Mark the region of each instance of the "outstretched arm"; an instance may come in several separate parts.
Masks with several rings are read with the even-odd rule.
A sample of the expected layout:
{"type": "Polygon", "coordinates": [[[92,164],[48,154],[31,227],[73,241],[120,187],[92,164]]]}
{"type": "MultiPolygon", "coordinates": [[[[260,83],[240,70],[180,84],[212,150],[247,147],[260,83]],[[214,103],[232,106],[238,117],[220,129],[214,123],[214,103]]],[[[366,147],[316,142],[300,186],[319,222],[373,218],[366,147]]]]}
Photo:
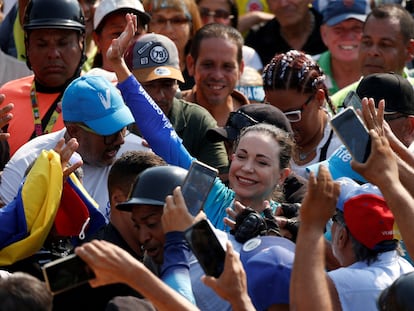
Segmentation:
{"type": "Polygon", "coordinates": [[[312,172],[309,178],[308,188],[300,212],[301,222],[296,243],[295,257],[292,271],[290,287],[290,307],[294,310],[333,310],[338,309],[340,302],[333,283],[325,272],[325,245],[324,228],[329,219],[333,216],[340,190],[340,186],[332,180],[328,170],[325,166],[321,165],[316,179],[312,172]]]}
{"type": "Polygon", "coordinates": [[[384,102],[379,102],[378,111],[375,110],[374,101],[364,102],[363,104],[363,114],[365,122],[370,129],[371,143],[371,152],[369,157],[365,163],[351,162],[351,167],[371,183],[378,186],[394,216],[407,249],[412,258],[414,255],[414,241],[412,237],[414,234],[414,228],[412,225],[412,219],[414,219],[414,198],[404,185],[408,184],[412,184],[414,174],[411,174],[413,168],[398,158],[391,147],[389,137],[385,132],[381,130],[382,122],[382,115],[384,108],[384,102]],[[404,175],[400,174],[402,170],[401,162],[411,170],[404,172],[404,175]]]}
{"type": "Polygon", "coordinates": [[[140,262],[134,258],[127,252],[115,245],[109,242],[101,240],[94,240],[75,249],[75,253],[85,261],[94,271],[96,278],[90,281],[91,287],[96,287],[109,284],[118,283],[125,283],[139,292],[144,296],[150,300],[159,311],[180,310],[199,310],[198,308],[163,282],[140,262]]]}
{"type": "Polygon", "coordinates": [[[153,151],[163,158],[167,162],[187,169],[190,165],[194,158],[188,153],[167,117],[139,83],[132,74],[126,65],[123,56],[128,47],[133,41],[136,29],[136,16],[131,14],[126,14],[127,25],[123,32],[118,38],[113,40],[111,45],[107,52],[107,58],[118,78],[119,82],[118,87],[121,92],[125,102],[130,109],[134,117],[135,121],[143,136],[149,144],[153,151]]]}
{"type": "Polygon", "coordinates": [[[230,241],[227,241],[227,250],[226,252],[224,269],[219,278],[203,275],[202,280],[206,285],[210,287],[222,298],[230,302],[234,311],[254,311],[255,309],[247,292],[247,283],[245,271],[237,253],[235,253],[230,241]]]}
{"type": "Polygon", "coordinates": [[[413,197],[414,194],[414,183],[412,182],[414,175],[414,154],[395,136],[387,122],[385,122],[383,117],[384,113],[385,103],[382,99],[378,104],[378,109],[375,108],[375,103],[373,99],[367,100],[365,97],[362,101],[363,108],[362,109],[362,116],[366,125],[369,130],[373,130],[381,137],[386,137],[392,150],[397,155],[396,159],[398,165],[399,179],[402,184],[413,197]]]}

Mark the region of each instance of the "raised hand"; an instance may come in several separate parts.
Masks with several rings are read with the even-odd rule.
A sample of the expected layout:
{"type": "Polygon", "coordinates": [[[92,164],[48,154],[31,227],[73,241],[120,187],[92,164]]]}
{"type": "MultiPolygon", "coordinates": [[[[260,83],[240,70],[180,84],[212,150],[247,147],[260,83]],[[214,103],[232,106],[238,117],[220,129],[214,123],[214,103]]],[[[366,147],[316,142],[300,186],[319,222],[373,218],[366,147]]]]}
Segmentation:
{"type": "Polygon", "coordinates": [[[311,172],[309,179],[307,192],[303,201],[300,211],[301,227],[306,225],[318,227],[323,231],[327,222],[334,214],[336,207],[336,203],[338,199],[340,191],[340,185],[333,181],[328,169],[324,166],[320,165],[317,177],[311,172]]]}
{"type": "Polygon", "coordinates": [[[118,38],[112,40],[112,42],[107,52],[107,56],[108,60],[112,63],[112,62],[119,63],[122,59],[124,54],[129,46],[133,41],[135,34],[137,30],[137,18],[135,15],[128,13],[126,16],[127,24],[124,30],[118,38]]]}
{"type": "Polygon", "coordinates": [[[173,192],[173,195],[166,196],[166,204],[165,202],[162,218],[161,217],[164,232],[179,231],[183,231],[192,225],[194,221],[194,219],[188,211],[183,197],[181,192],[181,188],[177,187],[173,192]]]}
{"type": "Polygon", "coordinates": [[[78,168],[83,165],[83,163],[81,159],[80,159],[74,163],[71,163],[71,159],[74,153],[77,149],[79,147],[79,143],[77,142],[76,138],[71,138],[65,145],[65,141],[63,137],[62,139],[59,140],[54,149],[54,151],[58,153],[60,156],[62,168],[64,178],[66,178],[73,172],[78,168]]]}
{"type": "Polygon", "coordinates": [[[247,284],[245,271],[237,253],[235,253],[231,244],[228,240],[226,246],[227,248],[224,269],[219,278],[215,278],[211,276],[203,276],[202,280],[206,285],[210,287],[222,298],[230,302],[233,310],[255,310],[247,293],[247,284]]]}
{"type": "MultiPolygon", "coordinates": [[[[10,137],[10,133],[2,132],[1,129],[2,128],[8,124],[9,122],[13,117],[12,113],[11,112],[14,107],[14,104],[10,103],[0,108],[0,140],[6,140],[10,137]]],[[[0,94],[0,104],[4,102],[5,97],[3,94],[0,94]]]]}

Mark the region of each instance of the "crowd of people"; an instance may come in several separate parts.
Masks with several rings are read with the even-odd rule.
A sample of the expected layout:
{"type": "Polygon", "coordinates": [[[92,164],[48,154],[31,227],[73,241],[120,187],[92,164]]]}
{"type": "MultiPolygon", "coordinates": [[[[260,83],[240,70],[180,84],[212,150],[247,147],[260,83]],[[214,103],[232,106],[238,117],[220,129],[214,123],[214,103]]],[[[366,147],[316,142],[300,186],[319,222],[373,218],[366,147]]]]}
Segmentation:
{"type": "Polygon", "coordinates": [[[414,286],[414,230],[411,222],[414,218],[414,20],[410,1],[330,0],[326,1],[228,0],[17,0],[8,2],[0,26],[0,311],[19,310],[215,310],[410,310],[414,286]],[[362,99],[357,113],[370,135],[370,153],[365,163],[356,162],[329,122],[345,108],[344,98],[352,90],[362,99]],[[207,275],[185,233],[197,222],[206,220],[226,254],[219,276],[207,275]],[[189,214],[181,187],[193,162],[198,160],[216,169],[218,174],[199,214],[189,214]],[[60,292],[53,291],[45,274],[45,265],[75,253],[93,272],[94,278],[60,292]]]}

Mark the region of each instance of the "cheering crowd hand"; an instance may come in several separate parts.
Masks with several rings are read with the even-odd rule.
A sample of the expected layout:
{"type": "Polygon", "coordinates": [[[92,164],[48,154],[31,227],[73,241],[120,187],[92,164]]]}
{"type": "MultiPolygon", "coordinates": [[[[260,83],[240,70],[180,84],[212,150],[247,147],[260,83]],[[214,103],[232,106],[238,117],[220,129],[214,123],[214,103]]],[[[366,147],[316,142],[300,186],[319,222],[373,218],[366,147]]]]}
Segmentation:
{"type": "Polygon", "coordinates": [[[226,245],[227,249],[225,259],[224,269],[219,278],[205,275],[202,278],[203,283],[211,288],[222,298],[230,302],[234,311],[241,310],[247,311],[255,309],[247,292],[247,285],[246,274],[238,254],[233,249],[231,242],[227,241],[226,245]]]}
{"type": "Polygon", "coordinates": [[[163,229],[165,233],[174,231],[178,231],[183,232],[194,223],[194,217],[189,213],[184,199],[181,191],[181,187],[176,187],[173,192],[173,194],[166,197],[166,202],[164,206],[163,214],[161,219],[162,221],[163,229]]]}
{"type": "Polygon", "coordinates": [[[118,38],[112,40],[111,44],[107,51],[107,57],[110,62],[119,64],[123,60],[123,56],[130,44],[133,42],[135,34],[137,30],[137,18],[135,15],[128,13],[125,17],[127,21],[127,24],[124,30],[118,38]]]}
{"type": "Polygon", "coordinates": [[[340,185],[333,181],[328,169],[324,165],[320,165],[317,177],[311,171],[308,182],[308,188],[301,207],[300,212],[301,226],[312,226],[321,230],[322,232],[330,218],[334,215],[340,191],[340,185]],[[315,208],[316,205],[319,208],[315,208]]]}
{"type": "MultiPolygon", "coordinates": [[[[6,126],[13,117],[12,113],[11,112],[14,107],[14,104],[10,103],[0,108],[0,129],[6,126]]],[[[0,140],[2,141],[6,140],[10,137],[10,133],[3,132],[0,130],[0,140]]],[[[0,104],[2,104],[5,98],[4,94],[0,94],[0,104]]]]}
{"type": "Polygon", "coordinates": [[[74,163],[70,163],[72,156],[79,146],[79,144],[76,139],[77,138],[71,138],[65,145],[65,141],[64,138],[61,138],[56,145],[54,149],[54,151],[58,153],[60,156],[63,174],[63,177],[66,178],[73,172],[78,168],[82,166],[84,162],[80,159],[74,163]]]}

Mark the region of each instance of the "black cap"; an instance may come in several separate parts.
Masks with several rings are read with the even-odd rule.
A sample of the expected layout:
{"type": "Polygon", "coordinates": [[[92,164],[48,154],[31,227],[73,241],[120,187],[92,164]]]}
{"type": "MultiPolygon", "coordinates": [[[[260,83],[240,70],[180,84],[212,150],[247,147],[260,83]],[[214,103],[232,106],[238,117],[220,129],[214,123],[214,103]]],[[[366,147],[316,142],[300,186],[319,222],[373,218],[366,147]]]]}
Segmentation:
{"type": "Polygon", "coordinates": [[[366,76],[362,79],[357,87],[356,91],[360,98],[366,97],[374,99],[377,106],[379,101],[383,99],[385,100],[385,113],[400,113],[410,115],[414,115],[414,92],[413,87],[408,80],[400,75],[393,73],[377,73],[366,76]]]}
{"type": "Polygon", "coordinates": [[[291,126],[289,121],[281,110],[271,105],[259,103],[257,104],[248,104],[243,106],[236,111],[231,113],[226,123],[225,127],[218,127],[213,129],[209,129],[206,134],[207,139],[213,142],[226,140],[235,141],[241,130],[246,127],[260,123],[264,123],[271,124],[290,133],[292,132],[291,126]]]}

